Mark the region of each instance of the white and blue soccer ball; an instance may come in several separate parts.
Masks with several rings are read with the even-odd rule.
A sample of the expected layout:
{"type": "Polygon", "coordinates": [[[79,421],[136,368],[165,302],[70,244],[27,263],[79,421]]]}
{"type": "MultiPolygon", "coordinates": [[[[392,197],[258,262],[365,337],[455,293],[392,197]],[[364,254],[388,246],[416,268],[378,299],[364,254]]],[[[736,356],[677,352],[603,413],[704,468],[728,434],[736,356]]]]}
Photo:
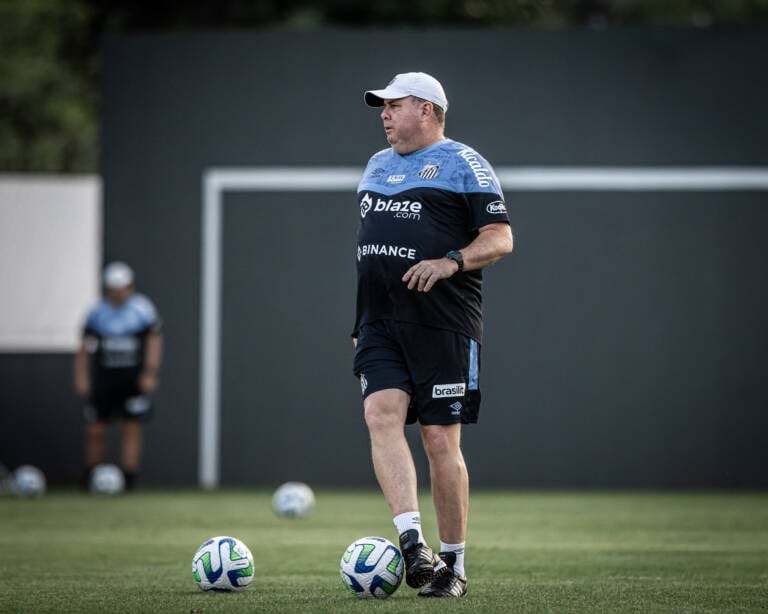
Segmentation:
{"type": "Polygon", "coordinates": [[[397,589],[402,581],[404,568],[402,556],[398,548],[385,538],[372,536],[359,539],[352,543],[343,554],[340,564],[341,577],[347,587],[359,598],[386,598],[392,595],[397,589]]]}
{"type": "Polygon", "coordinates": [[[42,471],[31,465],[21,465],[14,471],[12,481],[12,489],[15,494],[22,497],[38,497],[44,495],[46,488],[46,480],[42,471]]]}
{"type": "Polygon", "coordinates": [[[94,467],[91,473],[89,488],[92,493],[106,495],[116,495],[122,493],[125,487],[125,481],[123,473],[116,465],[104,463],[94,467]]]}
{"type": "Polygon", "coordinates": [[[222,592],[243,591],[252,581],[254,577],[254,565],[252,553],[244,543],[234,537],[226,536],[217,536],[207,540],[199,547],[192,560],[192,567],[193,577],[202,591],[218,591],[222,592]]]}
{"type": "Polygon", "coordinates": [[[281,517],[291,517],[295,518],[304,517],[310,514],[314,508],[315,504],[315,499],[313,491],[307,484],[299,482],[287,482],[280,486],[273,495],[272,504],[275,514],[281,517]]]}

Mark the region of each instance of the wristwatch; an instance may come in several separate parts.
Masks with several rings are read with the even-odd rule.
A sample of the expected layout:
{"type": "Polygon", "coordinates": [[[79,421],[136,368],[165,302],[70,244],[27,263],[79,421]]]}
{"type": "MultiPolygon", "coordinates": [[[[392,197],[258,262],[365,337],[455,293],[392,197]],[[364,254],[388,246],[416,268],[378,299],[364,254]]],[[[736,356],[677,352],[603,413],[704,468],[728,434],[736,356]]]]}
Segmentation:
{"type": "Polygon", "coordinates": [[[457,250],[451,250],[444,256],[447,258],[452,260],[456,262],[458,266],[458,271],[461,272],[464,270],[464,263],[463,256],[461,252],[457,250]]]}

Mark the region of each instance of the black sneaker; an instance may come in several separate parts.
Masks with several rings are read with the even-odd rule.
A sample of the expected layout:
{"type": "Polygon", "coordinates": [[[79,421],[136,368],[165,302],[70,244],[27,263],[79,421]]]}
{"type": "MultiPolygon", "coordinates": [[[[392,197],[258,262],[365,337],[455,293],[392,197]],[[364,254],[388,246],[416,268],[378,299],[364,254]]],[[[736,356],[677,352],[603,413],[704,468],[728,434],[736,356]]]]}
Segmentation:
{"type": "Polygon", "coordinates": [[[399,538],[400,546],[404,561],[406,584],[413,588],[419,588],[431,582],[434,575],[434,565],[439,559],[435,556],[433,552],[426,544],[418,542],[418,530],[412,529],[401,534],[399,538]]]}
{"type": "Polygon", "coordinates": [[[422,597],[437,598],[452,597],[456,598],[464,596],[467,592],[467,581],[466,577],[461,577],[455,574],[453,567],[455,562],[456,556],[452,551],[438,555],[446,565],[435,571],[433,580],[417,594],[422,597]]]}

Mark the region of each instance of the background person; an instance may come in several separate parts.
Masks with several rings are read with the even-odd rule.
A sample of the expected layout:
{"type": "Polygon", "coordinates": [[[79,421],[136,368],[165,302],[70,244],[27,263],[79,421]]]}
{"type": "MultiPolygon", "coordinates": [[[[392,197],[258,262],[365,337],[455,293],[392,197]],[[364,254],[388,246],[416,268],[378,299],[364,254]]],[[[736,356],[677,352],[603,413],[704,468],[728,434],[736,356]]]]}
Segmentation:
{"type": "Polygon", "coordinates": [[[76,392],[87,402],[84,409],[85,429],[85,467],[83,482],[87,486],[92,469],[105,460],[105,437],[107,424],[120,420],[121,434],[121,464],[126,480],[126,488],[133,488],[139,473],[142,447],[142,422],[148,421],[152,411],[151,395],[157,388],[162,352],[161,322],[154,306],[147,297],[134,291],[134,275],[130,267],[123,262],[113,262],[105,268],[103,276],[104,296],[88,313],[83,331],[82,342],[74,360],[74,383],[76,392]]]}

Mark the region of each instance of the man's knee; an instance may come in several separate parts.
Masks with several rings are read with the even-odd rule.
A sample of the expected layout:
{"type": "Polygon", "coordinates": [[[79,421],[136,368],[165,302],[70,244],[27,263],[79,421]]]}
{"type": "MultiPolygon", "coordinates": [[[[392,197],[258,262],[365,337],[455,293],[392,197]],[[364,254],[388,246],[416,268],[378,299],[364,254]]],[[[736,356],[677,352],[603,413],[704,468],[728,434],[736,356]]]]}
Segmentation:
{"type": "Polygon", "coordinates": [[[421,428],[422,433],[422,437],[426,453],[430,459],[437,459],[455,456],[460,452],[458,436],[458,431],[459,425],[426,425],[421,428]]]}
{"type": "Polygon", "coordinates": [[[367,397],[364,402],[364,418],[369,431],[379,431],[400,428],[404,426],[409,398],[407,394],[400,390],[389,389],[376,392],[367,397]]]}

